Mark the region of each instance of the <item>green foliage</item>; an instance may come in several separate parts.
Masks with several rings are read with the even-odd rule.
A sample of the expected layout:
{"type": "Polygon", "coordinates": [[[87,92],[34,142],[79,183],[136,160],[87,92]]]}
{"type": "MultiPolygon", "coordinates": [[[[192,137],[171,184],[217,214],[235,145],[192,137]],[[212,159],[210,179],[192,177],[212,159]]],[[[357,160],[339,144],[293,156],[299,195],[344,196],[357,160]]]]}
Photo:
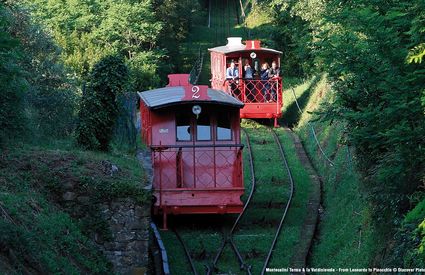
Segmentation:
{"type": "Polygon", "coordinates": [[[131,78],[131,85],[134,91],[143,91],[159,87],[162,83],[161,75],[165,75],[167,73],[171,71],[169,67],[167,68],[165,61],[165,56],[164,52],[160,51],[146,51],[144,52],[140,52],[134,55],[133,58],[127,61],[128,66],[130,70],[131,78]]]}
{"type": "Polygon", "coordinates": [[[418,12],[418,5],[414,5],[406,10],[407,1],[394,5],[380,5],[370,1],[363,1],[354,7],[344,8],[338,11],[328,9],[328,22],[335,26],[340,26],[337,31],[329,29],[323,32],[324,39],[319,43],[323,53],[321,57],[334,83],[337,92],[333,110],[337,111],[339,106],[343,108],[343,112],[331,114],[345,119],[349,123],[350,131],[349,140],[357,150],[359,158],[359,166],[368,179],[367,184],[370,189],[371,200],[375,208],[376,220],[384,227],[396,223],[396,218],[408,208],[408,195],[415,191],[424,175],[425,151],[424,152],[425,120],[420,103],[422,91],[421,83],[425,80],[424,75],[416,72],[404,62],[409,44],[415,42],[413,36],[407,35],[412,20],[418,12]]]}
{"type": "MultiPolygon", "coordinates": [[[[37,132],[42,128],[52,136],[67,135],[74,130],[76,109],[76,87],[87,79],[95,64],[105,57],[115,54],[124,57],[129,68],[132,87],[132,92],[155,88],[164,84],[166,80],[166,74],[175,69],[175,64],[179,63],[179,43],[186,38],[192,19],[192,15],[198,7],[197,1],[168,1],[132,0],[115,1],[111,0],[21,0],[17,1],[6,1],[15,9],[29,10],[31,17],[31,23],[42,26],[59,47],[54,47],[50,42],[50,38],[37,28],[27,45],[29,50],[36,52],[27,59],[39,61],[28,64],[29,71],[37,71],[38,74],[31,83],[32,90],[30,99],[32,108],[29,112],[34,118],[31,125],[37,132]],[[68,74],[74,79],[65,76],[64,71],[56,64],[58,60],[73,72],[68,74]]],[[[132,136],[123,136],[131,132],[129,127],[122,127],[133,117],[134,109],[130,111],[120,112],[120,121],[115,132],[119,140],[133,140],[132,136]]],[[[83,138],[79,133],[79,141],[84,139],[94,147],[101,146],[96,144],[98,137],[87,133],[96,131],[84,125],[86,131],[83,138]]],[[[89,84],[82,93],[89,94],[92,88],[89,84]]],[[[129,106],[119,106],[120,111],[129,106]]],[[[87,101],[89,96],[85,95],[83,102],[87,101]]],[[[28,23],[27,17],[23,22],[28,23]]],[[[79,110],[80,114],[85,111],[79,110]]]]}
{"type": "Polygon", "coordinates": [[[24,77],[26,73],[19,66],[19,59],[23,52],[18,47],[19,44],[17,40],[12,37],[9,32],[10,22],[8,15],[2,3],[0,3],[0,130],[0,144],[8,140],[13,139],[13,136],[23,132],[24,126],[23,97],[26,92],[28,87],[24,77]]]}
{"type": "Polygon", "coordinates": [[[271,2],[271,9],[273,16],[273,20],[276,27],[272,34],[276,43],[276,47],[283,52],[281,62],[281,66],[285,76],[303,76],[312,73],[313,69],[312,54],[313,25],[317,22],[317,17],[320,13],[323,4],[318,1],[288,1],[276,0],[271,2]]]}
{"type": "Polygon", "coordinates": [[[416,46],[412,49],[409,52],[407,59],[408,63],[422,63],[423,58],[425,55],[425,44],[423,43],[416,46]]]}
{"type": "Polygon", "coordinates": [[[162,23],[157,21],[154,13],[151,8],[152,6],[151,1],[130,1],[115,2],[117,1],[106,1],[107,4],[103,3],[105,12],[104,18],[93,33],[93,41],[100,42],[98,46],[102,48],[111,48],[115,51],[124,51],[130,60],[134,55],[144,49],[153,49],[156,43],[159,34],[162,29],[162,23]]]}
{"type": "Polygon", "coordinates": [[[181,51],[181,45],[185,40],[189,39],[189,31],[193,30],[193,24],[197,14],[199,17],[200,9],[198,1],[183,0],[152,0],[152,5],[156,14],[157,20],[163,23],[163,28],[158,38],[158,42],[161,48],[165,48],[168,53],[169,57],[168,61],[172,67],[173,71],[185,73],[189,73],[189,71],[182,71],[181,64],[182,55],[188,54],[186,51],[181,51]]]}
{"type": "MultiPolygon", "coordinates": [[[[96,0],[69,0],[65,1],[59,0],[20,0],[19,5],[30,8],[36,22],[47,27],[62,50],[61,57],[65,65],[70,66],[80,78],[87,76],[94,65],[102,58],[114,53],[118,53],[131,59],[140,52],[156,49],[157,44],[164,24],[160,17],[158,20],[151,1],[147,0],[124,0],[119,2],[111,0],[104,1],[96,0]]],[[[156,64],[156,60],[150,60],[151,64],[156,64]]]]}
{"type": "MultiPolygon", "coordinates": [[[[335,0],[333,1],[299,1],[295,3],[284,1],[273,1],[286,12],[289,10],[288,21],[294,20],[291,16],[298,16],[312,37],[305,36],[308,45],[301,49],[307,51],[304,56],[312,55],[317,68],[327,73],[331,82],[334,95],[326,101],[327,110],[323,114],[330,121],[346,121],[346,142],[356,150],[356,163],[362,175],[361,186],[367,196],[367,201],[371,207],[371,218],[382,236],[390,236],[402,222],[401,216],[408,211],[411,206],[409,199],[410,195],[419,189],[425,177],[425,138],[424,93],[425,71],[423,63],[414,63],[420,61],[421,51],[417,45],[424,45],[424,15],[425,3],[421,1],[380,1],[366,0],[350,2],[335,0]]],[[[394,252],[391,264],[400,265],[409,261],[406,253],[394,252]]],[[[404,246],[406,239],[398,238],[395,246],[404,246]]],[[[411,245],[407,245],[406,250],[413,251],[411,245]]],[[[413,226],[417,228],[422,219],[413,226]]],[[[295,38],[299,43],[303,38],[295,38]]],[[[277,25],[283,28],[287,26],[277,25]]]]}
{"type": "Polygon", "coordinates": [[[28,93],[26,95],[26,108],[29,115],[28,119],[32,135],[42,138],[63,138],[67,136],[74,130],[77,98],[77,91],[75,82],[67,75],[69,72],[65,70],[59,59],[60,51],[52,40],[39,26],[32,23],[29,17],[28,13],[18,7],[10,7],[8,12],[12,22],[10,28],[10,32],[21,42],[22,50],[25,54],[20,58],[20,67],[26,71],[25,77],[29,85],[28,93]]]}
{"type": "MultiPolygon", "coordinates": [[[[155,49],[157,46],[160,34],[163,28],[163,21],[158,19],[149,0],[128,0],[120,1],[78,0],[72,1],[52,0],[19,0],[18,5],[25,8],[29,8],[35,21],[47,28],[61,49],[61,60],[75,71],[80,79],[88,75],[93,66],[102,58],[111,54],[118,53],[131,59],[139,53],[155,49]]],[[[158,60],[152,59],[150,64],[156,64],[158,60]]]]}
{"type": "Polygon", "coordinates": [[[113,132],[113,128],[116,121],[118,112],[117,99],[117,95],[123,93],[128,83],[129,72],[127,67],[122,59],[116,56],[109,56],[104,58],[95,65],[90,76],[90,80],[87,84],[83,92],[83,96],[79,114],[79,124],[77,128],[77,142],[85,148],[95,150],[101,150],[106,151],[109,147],[113,132]]]}
{"type": "MultiPolygon", "coordinates": [[[[425,199],[423,199],[406,215],[395,235],[395,246],[392,251],[388,260],[391,264],[398,264],[402,266],[414,268],[416,267],[425,265],[425,253],[424,249],[425,245],[425,199]]],[[[422,198],[424,194],[417,194],[422,198]]]]}

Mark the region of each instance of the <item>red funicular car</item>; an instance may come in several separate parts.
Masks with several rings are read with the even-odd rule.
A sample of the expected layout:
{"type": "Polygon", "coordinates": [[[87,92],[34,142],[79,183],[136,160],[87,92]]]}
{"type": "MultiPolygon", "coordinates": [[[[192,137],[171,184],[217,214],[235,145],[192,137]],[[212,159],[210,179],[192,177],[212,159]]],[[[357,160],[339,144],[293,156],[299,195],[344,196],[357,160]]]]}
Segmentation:
{"type": "Polygon", "coordinates": [[[262,66],[266,66],[266,62],[270,67],[273,62],[280,68],[280,58],[281,52],[276,50],[261,47],[260,40],[249,40],[242,44],[242,38],[238,37],[229,37],[227,45],[209,49],[211,56],[211,72],[212,76],[211,80],[212,88],[222,90],[243,102],[245,105],[240,114],[242,118],[265,118],[274,119],[274,126],[278,126],[277,120],[282,114],[282,79],[280,76],[268,77],[262,77],[261,72],[262,66]],[[226,70],[229,68],[232,61],[235,63],[237,69],[238,77],[235,79],[226,78],[226,70]],[[249,64],[253,71],[252,77],[246,78],[245,65],[249,64]]]}
{"type": "Polygon", "coordinates": [[[243,105],[240,101],[218,90],[211,89],[206,86],[195,86],[188,83],[189,75],[185,74],[169,75],[169,85],[163,88],[143,92],[139,92],[142,127],[142,138],[144,142],[151,150],[154,175],[153,184],[153,194],[156,200],[154,204],[154,214],[163,214],[163,227],[167,228],[166,219],[168,214],[229,213],[240,213],[243,206],[240,198],[244,191],[242,169],[242,145],[240,139],[240,117],[239,112],[243,105]]]}

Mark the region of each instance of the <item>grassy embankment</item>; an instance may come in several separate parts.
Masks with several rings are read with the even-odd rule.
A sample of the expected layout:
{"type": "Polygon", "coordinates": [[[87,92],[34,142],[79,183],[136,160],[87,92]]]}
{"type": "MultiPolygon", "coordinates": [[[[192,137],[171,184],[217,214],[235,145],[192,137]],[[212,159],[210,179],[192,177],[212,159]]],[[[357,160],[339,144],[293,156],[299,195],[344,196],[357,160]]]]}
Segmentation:
{"type": "Polygon", "coordinates": [[[111,236],[107,224],[101,217],[98,204],[119,198],[128,197],[140,202],[146,202],[147,194],[140,188],[144,176],[136,157],[119,154],[109,154],[80,151],[72,146],[52,147],[39,147],[25,145],[18,147],[10,147],[2,151],[0,159],[0,235],[0,271],[8,273],[63,273],[67,274],[88,273],[111,273],[111,265],[97,249],[91,238],[95,234],[107,241],[111,236]],[[102,161],[109,161],[118,166],[119,170],[113,177],[104,169],[102,161]],[[67,201],[63,196],[66,190],[70,190],[78,196],[74,201],[67,201]]]}
{"type": "Polygon", "coordinates": [[[332,101],[332,91],[330,86],[327,82],[326,76],[318,76],[302,83],[292,80],[287,80],[284,95],[284,121],[294,127],[295,132],[300,136],[307,152],[322,180],[322,204],[324,208],[318,230],[317,239],[314,244],[310,260],[310,267],[369,267],[373,265],[375,254],[379,246],[379,237],[373,227],[369,208],[365,196],[366,192],[361,187],[361,179],[355,167],[355,158],[352,154],[352,149],[344,145],[344,134],[349,133],[344,123],[337,121],[331,124],[319,121],[313,123],[317,136],[327,156],[334,162],[334,166],[329,165],[318,148],[308,122],[317,119],[319,115],[312,113],[321,110],[321,104],[332,101]],[[303,112],[301,116],[298,112],[290,88],[294,87],[303,112]]]}

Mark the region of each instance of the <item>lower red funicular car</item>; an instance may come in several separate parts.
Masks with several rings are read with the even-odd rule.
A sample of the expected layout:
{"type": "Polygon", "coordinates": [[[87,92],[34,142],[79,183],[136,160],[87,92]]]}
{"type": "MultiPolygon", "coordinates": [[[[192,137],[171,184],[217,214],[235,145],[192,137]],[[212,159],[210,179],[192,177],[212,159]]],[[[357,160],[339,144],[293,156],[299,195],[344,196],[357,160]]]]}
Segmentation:
{"type": "Polygon", "coordinates": [[[282,79],[280,75],[270,77],[261,75],[263,66],[272,66],[273,61],[278,69],[280,67],[280,56],[282,52],[273,49],[263,48],[259,40],[249,40],[242,44],[242,38],[238,37],[229,37],[227,45],[209,49],[211,56],[211,82],[212,88],[222,90],[243,102],[245,105],[240,113],[241,118],[265,118],[274,119],[274,126],[278,127],[278,120],[282,115],[282,79]],[[226,71],[234,61],[238,75],[236,79],[226,77],[226,71]],[[248,64],[253,72],[249,74],[249,78],[246,77],[246,65],[248,64]]]}
{"type": "Polygon", "coordinates": [[[202,86],[190,85],[188,74],[169,75],[169,85],[163,88],[138,93],[140,98],[140,106],[142,126],[142,138],[144,142],[151,150],[151,155],[153,170],[153,194],[156,200],[153,209],[155,214],[163,214],[163,227],[167,228],[167,214],[210,214],[241,213],[243,204],[240,198],[244,192],[242,168],[242,152],[243,146],[240,139],[240,116],[239,112],[243,105],[240,101],[221,91],[202,86]]]}

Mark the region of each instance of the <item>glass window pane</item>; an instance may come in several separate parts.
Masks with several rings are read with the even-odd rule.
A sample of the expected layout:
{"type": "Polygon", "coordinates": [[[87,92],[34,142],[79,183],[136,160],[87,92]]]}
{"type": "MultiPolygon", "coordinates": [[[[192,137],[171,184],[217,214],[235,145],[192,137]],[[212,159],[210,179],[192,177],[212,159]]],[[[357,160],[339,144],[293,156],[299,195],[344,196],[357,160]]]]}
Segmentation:
{"type": "Polygon", "coordinates": [[[232,139],[231,124],[229,116],[224,114],[219,114],[217,118],[217,140],[230,140],[232,139]]]}
{"type": "Polygon", "coordinates": [[[197,140],[202,141],[206,141],[211,140],[211,129],[210,120],[209,116],[203,115],[201,114],[199,118],[197,120],[197,140]]]}
{"type": "Polygon", "coordinates": [[[190,125],[190,117],[184,116],[180,116],[180,115],[176,117],[176,128],[177,136],[176,134],[177,140],[178,141],[189,141],[191,140],[190,125]]]}

